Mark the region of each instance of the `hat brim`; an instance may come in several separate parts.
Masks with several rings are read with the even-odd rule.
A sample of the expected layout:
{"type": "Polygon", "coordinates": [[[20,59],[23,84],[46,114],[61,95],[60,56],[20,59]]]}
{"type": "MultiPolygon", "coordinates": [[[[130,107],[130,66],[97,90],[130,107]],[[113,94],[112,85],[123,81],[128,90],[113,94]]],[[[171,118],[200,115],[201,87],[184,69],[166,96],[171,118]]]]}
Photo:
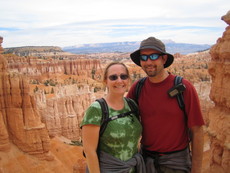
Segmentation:
{"type": "Polygon", "coordinates": [[[173,62],[174,60],[174,56],[166,52],[163,52],[156,47],[152,46],[146,46],[142,47],[143,48],[137,50],[134,52],[130,54],[130,56],[132,60],[136,65],[141,66],[140,61],[140,50],[144,49],[148,49],[148,48],[156,50],[168,56],[167,59],[166,63],[164,64],[164,68],[166,68],[170,66],[173,62]]]}

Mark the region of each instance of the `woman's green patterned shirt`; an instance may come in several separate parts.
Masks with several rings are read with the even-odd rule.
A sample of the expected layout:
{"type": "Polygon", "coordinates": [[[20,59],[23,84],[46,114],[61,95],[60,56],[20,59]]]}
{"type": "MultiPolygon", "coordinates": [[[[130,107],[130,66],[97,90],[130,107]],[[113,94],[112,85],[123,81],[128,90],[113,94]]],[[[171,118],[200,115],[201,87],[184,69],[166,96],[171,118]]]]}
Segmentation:
{"type": "MultiPolygon", "coordinates": [[[[133,157],[138,151],[138,145],[142,130],[142,127],[139,121],[134,114],[131,114],[131,116],[128,116],[114,120],[110,121],[107,126],[103,134],[100,138],[100,150],[110,154],[115,157],[121,160],[126,161],[133,157]]],[[[92,124],[100,126],[101,124],[102,113],[100,105],[97,101],[92,103],[88,109],[86,110],[81,126],[87,125],[88,124],[92,124]]],[[[109,117],[110,117],[123,113],[130,111],[131,111],[125,99],[124,98],[125,104],[124,109],[120,110],[115,110],[109,107],[109,117]]]]}

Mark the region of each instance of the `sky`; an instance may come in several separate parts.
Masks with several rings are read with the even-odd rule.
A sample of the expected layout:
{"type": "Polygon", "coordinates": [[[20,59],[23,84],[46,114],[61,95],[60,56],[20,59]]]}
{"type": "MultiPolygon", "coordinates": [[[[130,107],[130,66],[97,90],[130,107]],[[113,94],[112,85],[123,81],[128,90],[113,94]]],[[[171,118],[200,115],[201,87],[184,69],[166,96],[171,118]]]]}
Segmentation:
{"type": "Polygon", "coordinates": [[[133,41],[141,41],[149,36],[153,36],[162,40],[171,40],[177,43],[208,44],[210,45],[215,44],[219,36],[220,38],[228,25],[220,18],[230,10],[230,0],[163,0],[159,1],[153,0],[35,0],[0,0],[0,34],[3,38],[2,48],[12,47],[31,46],[57,46],[62,47],[93,43],[103,43],[133,41]]]}

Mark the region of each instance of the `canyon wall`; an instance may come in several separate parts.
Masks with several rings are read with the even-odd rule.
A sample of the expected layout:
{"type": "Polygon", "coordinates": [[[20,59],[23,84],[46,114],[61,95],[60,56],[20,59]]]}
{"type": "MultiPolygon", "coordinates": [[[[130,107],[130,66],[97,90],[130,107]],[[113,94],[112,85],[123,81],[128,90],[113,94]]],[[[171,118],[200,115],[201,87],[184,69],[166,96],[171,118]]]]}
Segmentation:
{"type": "Polygon", "coordinates": [[[230,82],[230,22],[230,10],[226,15],[221,18],[229,25],[226,28],[226,29],[221,38],[218,39],[216,44],[211,48],[210,53],[212,58],[209,64],[209,72],[212,78],[211,90],[210,95],[211,100],[214,102],[215,106],[209,110],[207,121],[207,127],[208,125],[207,131],[209,135],[210,139],[210,156],[209,169],[207,169],[207,173],[225,173],[229,172],[230,168],[230,88],[229,90],[230,82]]]}
{"type": "MultiPolygon", "coordinates": [[[[84,111],[95,98],[94,93],[87,84],[80,83],[69,84],[59,83],[52,87],[53,91],[52,94],[46,94],[44,87],[50,87],[40,83],[43,80],[49,79],[53,77],[58,78],[64,76],[69,79],[74,76],[89,84],[88,78],[92,77],[92,70],[101,70],[99,60],[61,60],[61,61],[49,59],[43,60],[31,57],[18,57],[14,55],[0,55],[0,173],[29,172],[39,170],[43,172],[73,172],[80,173],[84,172],[84,159],[82,155],[82,148],[71,145],[71,140],[76,141],[80,140],[80,124],[84,111]],[[39,79],[37,84],[38,88],[35,93],[30,90],[34,85],[29,82],[33,79],[39,79]]],[[[0,43],[1,44],[4,38],[0,37],[0,43]]],[[[0,46],[0,51],[3,52],[1,45],[0,46]]]]}
{"type": "Polygon", "coordinates": [[[30,154],[34,154],[44,156],[49,152],[50,146],[50,140],[44,123],[41,122],[41,119],[37,111],[35,102],[33,98],[29,94],[29,86],[27,78],[25,76],[21,76],[17,74],[12,74],[8,72],[7,62],[4,57],[0,53],[0,64],[1,62],[0,71],[0,130],[0,151],[2,151],[10,149],[10,142],[14,143],[20,149],[25,152],[30,154]]]}
{"type": "Polygon", "coordinates": [[[85,110],[94,99],[95,101],[94,92],[89,87],[92,76],[97,71],[101,71],[101,65],[99,60],[82,59],[70,60],[64,60],[48,59],[44,60],[33,57],[20,57],[13,55],[7,55],[8,70],[13,74],[23,75],[28,77],[31,82],[36,80],[36,84],[31,84],[31,88],[35,86],[37,87],[36,92],[30,92],[35,101],[36,109],[41,117],[41,121],[45,124],[50,137],[60,136],[60,135],[75,141],[80,139],[80,124],[85,110]],[[45,83],[47,81],[53,81],[53,83],[45,83]],[[53,94],[46,94],[51,92],[53,94]]]}
{"type": "MultiPolygon", "coordinates": [[[[4,95],[2,90],[0,90],[0,96],[1,100],[0,105],[0,151],[9,150],[10,148],[9,136],[6,128],[6,124],[4,123],[5,121],[3,115],[4,115],[3,108],[4,100],[2,99],[3,95],[4,95]]],[[[4,38],[0,37],[0,75],[1,79],[2,79],[3,76],[6,76],[6,62],[4,58],[3,58],[1,54],[3,51],[3,49],[1,45],[3,41],[3,39],[4,38]]],[[[0,80],[1,82],[2,80],[0,80]]]]}
{"type": "MultiPolygon", "coordinates": [[[[100,62],[97,60],[55,60],[49,59],[45,61],[37,58],[29,57],[20,57],[13,55],[6,55],[6,58],[0,54],[1,65],[0,96],[1,101],[0,124],[1,132],[0,150],[3,149],[9,148],[9,141],[11,141],[23,151],[30,154],[43,154],[49,152],[50,144],[50,137],[63,136],[72,140],[80,140],[80,131],[79,126],[84,113],[84,111],[95,98],[93,93],[87,84],[83,85],[73,84],[69,85],[59,84],[55,86],[52,86],[53,92],[51,97],[49,97],[45,94],[44,90],[40,88],[35,93],[31,92],[29,81],[34,78],[38,77],[42,79],[50,76],[58,78],[60,74],[70,75],[74,75],[80,78],[84,78],[91,77],[92,70],[100,70],[100,62]]],[[[1,36],[1,44],[3,39],[1,36]]]]}
{"type": "Polygon", "coordinates": [[[90,91],[88,86],[84,86],[79,89],[76,83],[75,85],[59,86],[54,89],[54,96],[50,98],[46,98],[44,92],[39,92],[35,94],[36,102],[38,106],[38,111],[42,117],[44,124],[45,122],[50,137],[63,136],[74,141],[80,141],[80,123],[82,119],[84,114],[84,110],[95,100],[94,93],[90,91]]]}
{"type": "Polygon", "coordinates": [[[45,59],[41,59],[34,57],[20,57],[13,55],[8,55],[7,57],[7,61],[9,68],[10,71],[13,72],[25,75],[33,76],[46,75],[44,74],[50,75],[59,73],[68,75],[72,74],[73,75],[80,75],[91,72],[94,69],[99,69],[101,68],[100,61],[98,60],[81,59],[69,60],[65,60],[45,59]]]}

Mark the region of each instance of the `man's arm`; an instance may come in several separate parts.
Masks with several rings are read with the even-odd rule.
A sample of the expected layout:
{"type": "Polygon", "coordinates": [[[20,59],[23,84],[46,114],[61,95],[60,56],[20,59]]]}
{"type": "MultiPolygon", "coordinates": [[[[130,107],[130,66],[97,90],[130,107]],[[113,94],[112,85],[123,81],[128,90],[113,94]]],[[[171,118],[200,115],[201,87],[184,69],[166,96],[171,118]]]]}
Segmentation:
{"type": "Polygon", "coordinates": [[[201,173],[202,166],[203,152],[204,139],[203,138],[203,126],[193,126],[195,127],[191,127],[192,137],[192,144],[191,148],[192,152],[192,168],[191,173],[201,173]]]}

